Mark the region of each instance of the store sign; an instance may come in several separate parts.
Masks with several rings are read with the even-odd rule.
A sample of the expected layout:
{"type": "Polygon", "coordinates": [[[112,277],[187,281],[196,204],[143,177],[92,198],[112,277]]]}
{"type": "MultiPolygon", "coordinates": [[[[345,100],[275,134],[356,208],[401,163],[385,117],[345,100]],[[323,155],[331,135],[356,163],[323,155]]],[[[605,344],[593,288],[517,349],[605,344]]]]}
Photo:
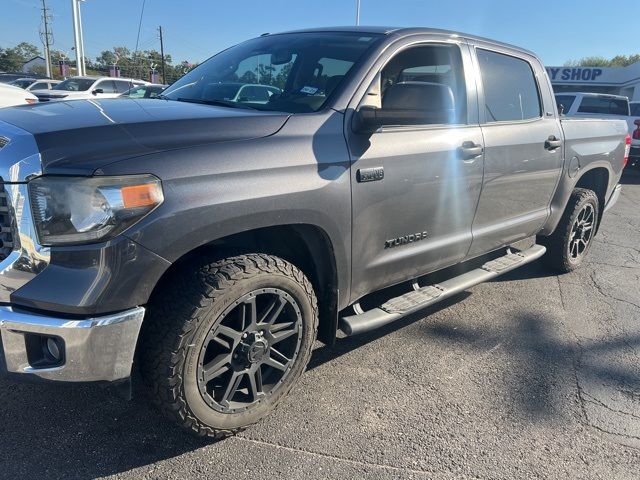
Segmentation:
{"type": "Polygon", "coordinates": [[[551,81],[569,81],[594,82],[602,75],[603,71],[601,68],[566,68],[548,67],[547,71],[551,81]]]}

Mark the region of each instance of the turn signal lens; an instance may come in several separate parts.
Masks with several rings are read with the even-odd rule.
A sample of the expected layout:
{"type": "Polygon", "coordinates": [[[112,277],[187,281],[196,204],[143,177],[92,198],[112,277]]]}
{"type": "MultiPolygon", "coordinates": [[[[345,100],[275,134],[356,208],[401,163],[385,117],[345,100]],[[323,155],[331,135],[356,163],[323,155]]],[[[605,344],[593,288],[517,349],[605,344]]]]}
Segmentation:
{"type": "Polygon", "coordinates": [[[154,206],[160,203],[162,199],[162,192],[159,183],[154,183],[152,184],[147,184],[127,186],[122,188],[121,191],[124,208],[134,208],[154,206]]]}

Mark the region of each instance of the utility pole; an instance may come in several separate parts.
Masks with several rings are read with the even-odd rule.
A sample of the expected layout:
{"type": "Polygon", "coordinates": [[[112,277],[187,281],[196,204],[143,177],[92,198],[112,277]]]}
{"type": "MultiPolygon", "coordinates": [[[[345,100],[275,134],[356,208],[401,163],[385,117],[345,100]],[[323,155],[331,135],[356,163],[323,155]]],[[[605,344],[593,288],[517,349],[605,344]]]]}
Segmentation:
{"type": "Polygon", "coordinates": [[[81,57],[82,71],[82,75],[86,75],[85,55],[84,46],[83,34],[82,23],[81,13],[80,2],[84,2],[86,0],[78,0],[78,21],[79,35],[81,54],[80,59],[81,57]]]}
{"type": "Polygon", "coordinates": [[[46,0],[42,0],[42,8],[43,30],[40,31],[40,36],[45,48],[44,49],[44,53],[46,65],[46,76],[50,78],[51,76],[51,64],[50,47],[53,42],[53,38],[52,34],[49,30],[49,26],[48,24],[50,17],[46,4],[46,0]]]}
{"type": "Polygon", "coordinates": [[[359,26],[360,24],[360,12],[361,0],[356,0],[356,26],[359,26]]]}
{"type": "Polygon", "coordinates": [[[85,70],[84,55],[84,51],[82,33],[80,10],[79,0],[71,0],[72,6],[72,13],[74,34],[74,38],[76,58],[76,65],[77,75],[82,76],[86,74],[85,70]]]}
{"type": "Polygon", "coordinates": [[[161,67],[163,83],[166,84],[165,69],[165,61],[163,43],[163,38],[162,27],[160,26],[158,27],[159,33],[160,44],[161,52],[161,67]]]}

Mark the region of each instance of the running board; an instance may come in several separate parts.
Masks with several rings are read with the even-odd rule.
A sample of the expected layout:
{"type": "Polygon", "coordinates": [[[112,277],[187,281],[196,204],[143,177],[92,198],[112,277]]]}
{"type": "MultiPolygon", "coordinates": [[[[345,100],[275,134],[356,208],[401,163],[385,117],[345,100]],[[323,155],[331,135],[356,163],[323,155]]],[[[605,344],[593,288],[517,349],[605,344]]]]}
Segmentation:
{"type": "Polygon", "coordinates": [[[486,263],[480,267],[440,283],[419,288],[398,297],[389,300],[379,307],[357,314],[340,318],[340,329],[348,336],[356,335],[376,329],[407,316],[426,307],[446,299],[475,285],[485,282],[519,267],[534,261],[544,255],[546,248],[540,245],[534,245],[528,249],[508,254],[486,263]]]}

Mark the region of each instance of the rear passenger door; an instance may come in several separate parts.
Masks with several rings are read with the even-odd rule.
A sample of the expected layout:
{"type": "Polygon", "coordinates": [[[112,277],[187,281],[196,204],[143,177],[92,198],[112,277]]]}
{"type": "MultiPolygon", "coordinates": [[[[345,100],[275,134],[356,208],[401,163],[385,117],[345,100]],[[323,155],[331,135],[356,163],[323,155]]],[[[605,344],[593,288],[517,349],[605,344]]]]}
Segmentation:
{"type": "Polygon", "coordinates": [[[562,135],[560,125],[555,113],[555,101],[544,70],[535,57],[490,45],[476,44],[474,50],[480,78],[479,93],[480,117],[485,146],[484,161],[484,181],[473,226],[473,242],[469,253],[470,257],[491,251],[537,233],[549,215],[550,203],[562,170],[562,135]]]}

